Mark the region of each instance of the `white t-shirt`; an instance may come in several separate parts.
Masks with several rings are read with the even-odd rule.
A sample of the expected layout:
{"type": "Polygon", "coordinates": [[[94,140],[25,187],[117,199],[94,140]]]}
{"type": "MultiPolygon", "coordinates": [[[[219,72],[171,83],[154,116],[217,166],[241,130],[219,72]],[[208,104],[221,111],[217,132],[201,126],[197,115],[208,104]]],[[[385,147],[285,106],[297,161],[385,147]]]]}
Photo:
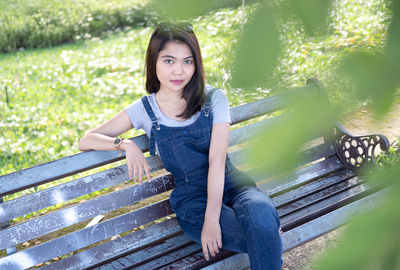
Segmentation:
{"type": "MultiPolygon", "coordinates": [[[[147,113],[140,98],[126,107],[125,109],[135,129],[137,130],[141,129],[145,131],[149,138],[152,125],[151,120],[147,113]]],[[[228,99],[222,89],[217,89],[213,94],[211,100],[211,108],[213,115],[213,124],[220,123],[231,123],[228,99]]],[[[192,117],[184,121],[180,121],[170,118],[163,113],[160,109],[156,101],[155,97],[155,93],[150,94],[149,102],[151,107],[157,119],[159,124],[172,127],[180,127],[184,126],[189,125],[195,122],[200,115],[200,111],[196,112],[192,117]]],[[[208,94],[213,87],[209,85],[205,85],[205,93],[208,94]]],[[[158,151],[156,144],[156,149],[158,153],[158,151]]]]}

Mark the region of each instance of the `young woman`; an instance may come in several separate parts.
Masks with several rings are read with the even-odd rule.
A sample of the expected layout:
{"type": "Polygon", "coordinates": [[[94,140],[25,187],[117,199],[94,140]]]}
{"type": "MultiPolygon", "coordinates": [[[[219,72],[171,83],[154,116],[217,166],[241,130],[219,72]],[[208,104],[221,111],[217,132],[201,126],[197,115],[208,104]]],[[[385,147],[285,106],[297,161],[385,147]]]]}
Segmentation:
{"type": "Polygon", "coordinates": [[[150,168],[142,152],[133,141],[116,137],[132,128],[145,130],[150,140],[150,155],[158,154],[167,170],[174,176],[175,187],[170,197],[171,204],[181,228],[188,237],[202,245],[204,255],[207,260],[222,248],[242,253],[246,252],[249,256],[251,269],[281,269],[282,261],[281,257],[282,247],[279,231],[279,219],[270,199],[258,189],[251,178],[234,167],[227,154],[230,120],[228,101],[223,91],[205,85],[205,78],[199,44],[190,24],[177,23],[159,24],[152,34],[148,47],[146,58],[146,89],[149,94],[134,102],[109,120],[90,131],[79,141],[79,150],[125,150],[129,176],[141,185],[144,173],[150,181],[150,168]]]}

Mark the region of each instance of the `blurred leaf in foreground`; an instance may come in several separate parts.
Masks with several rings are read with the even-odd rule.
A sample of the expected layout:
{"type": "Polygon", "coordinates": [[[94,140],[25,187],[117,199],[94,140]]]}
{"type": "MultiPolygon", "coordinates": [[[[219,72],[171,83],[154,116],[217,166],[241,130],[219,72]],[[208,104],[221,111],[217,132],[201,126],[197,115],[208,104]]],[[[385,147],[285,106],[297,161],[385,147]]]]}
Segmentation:
{"type": "Polygon", "coordinates": [[[400,226],[400,166],[391,170],[376,171],[368,180],[378,183],[385,182],[390,185],[390,190],[386,193],[385,201],[382,205],[366,214],[354,219],[349,225],[343,236],[344,242],[335,248],[328,251],[328,255],[319,261],[316,269],[323,270],[349,269],[354,270],[358,269],[363,270],[396,270],[400,269],[400,240],[398,233],[400,226]]]}
{"type": "Polygon", "coordinates": [[[233,87],[244,88],[261,86],[267,79],[276,65],[281,51],[281,46],[279,38],[279,34],[276,28],[273,9],[270,5],[261,2],[260,5],[244,27],[244,32],[234,56],[236,57],[233,68],[232,81],[231,83],[233,87]]]}
{"type": "Polygon", "coordinates": [[[314,35],[317,33],[321,33],[326,30],[327,26],[327,18],[331,1],[327,0],[290,0],[289,3],[290,7],[290,11],[298,16],[302,21],[304,25],[305,30],[308,35],[314,35]]]}
{"type": "Polygon", "coordinates": [[[341,69],[344,73],[348,75],[356,90],[356,98],[363,100],[367,98],[371,98],[375,109],[380,114],[384,114],[390,109],[396,88],[399,82],[397,78],[399,73],[394,71],[392,67],[382,56],[365,53],[357,53],[347,58],[343,63],[341,69]]]}
{"type": "Polygon", "coordinates": [[[400,0],[392,1],[392,6],[393,14],[389,28],[387,44],[383,53],[381,54],[362,53],[356,52],[350,55],[343,63],[340,70],[348,75],[356,90],[356,97],[364,99],[370,97],[378,115],[381,116],[390,110],[396,90],[400,85],[400,0]]]}
{"type": "Polygon", "coordinates": [[[391,8],[392,8],[393,12],[390,25],[388,31],[388,36],[386,48],[385,47],[386,58],[395,71],[397,76],[397,79],[400,80],[399,76],[400,72],[400,0],[393,0],[391,8]]]}
{"type": "MultiPolygon", "coordinates": [[[[288,110],[281,115],[270,120],[261,131],[252,150],[251,161],[253,165],[262,167],[269,174],[282,172],[295,168],[301,157],[299,153],[305,143],[311,140],[327,134],[328,128],[334,124],[338,112],[338,108],[330,105],[324,95],[320,95],[304,92],[291,94],[289,90],[287,97],[288,110]]],[[[299,91],[295,89],[293,92],[299,91]]]]}

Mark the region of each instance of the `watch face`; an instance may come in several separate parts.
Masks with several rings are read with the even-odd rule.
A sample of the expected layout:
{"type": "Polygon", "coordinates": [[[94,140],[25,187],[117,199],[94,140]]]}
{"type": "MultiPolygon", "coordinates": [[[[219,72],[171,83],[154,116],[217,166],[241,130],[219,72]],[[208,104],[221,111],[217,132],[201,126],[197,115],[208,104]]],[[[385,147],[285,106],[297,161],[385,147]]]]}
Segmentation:
{"type": "Polygon", "coordinates": [[[118,145],[120,143],[121,139],[120,138],[116,138],[114,141],[114,145],[118,145]]]}

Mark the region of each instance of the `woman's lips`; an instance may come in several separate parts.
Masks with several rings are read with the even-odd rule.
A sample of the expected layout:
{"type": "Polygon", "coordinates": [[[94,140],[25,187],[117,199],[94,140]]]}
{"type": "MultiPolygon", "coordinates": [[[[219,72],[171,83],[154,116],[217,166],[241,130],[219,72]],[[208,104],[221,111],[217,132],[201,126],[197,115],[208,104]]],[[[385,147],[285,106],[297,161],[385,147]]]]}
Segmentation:
{"type": "Polygon", "coordinates": [[[183,83],[185,81],[183,80],[171,80],[172,83],[176,85],[179,85],[183,83]]]}

